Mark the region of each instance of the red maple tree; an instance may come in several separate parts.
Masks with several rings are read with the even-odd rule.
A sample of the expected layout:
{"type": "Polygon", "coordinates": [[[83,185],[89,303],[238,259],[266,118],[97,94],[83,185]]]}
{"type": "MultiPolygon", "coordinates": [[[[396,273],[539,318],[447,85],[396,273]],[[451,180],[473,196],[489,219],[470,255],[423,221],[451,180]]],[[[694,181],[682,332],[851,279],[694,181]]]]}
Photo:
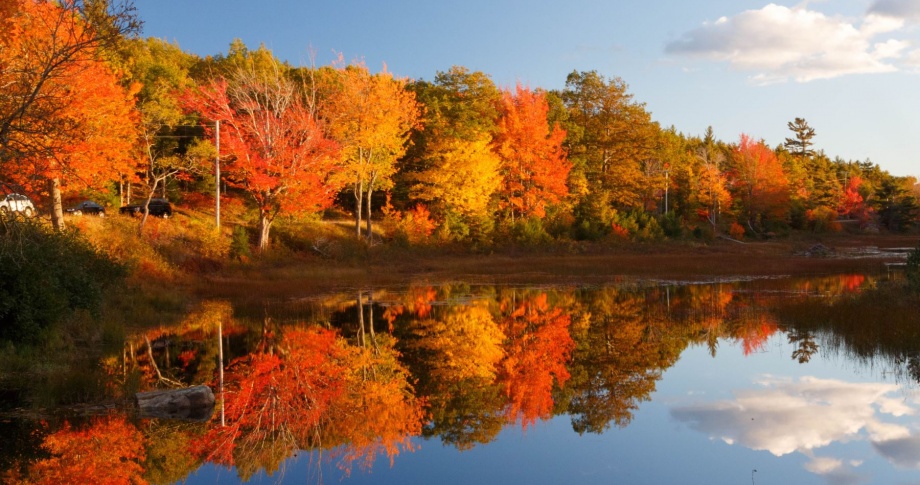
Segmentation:
{"type": "Polygon", "coordinates": [[[302,93],[277,67],[269,73],[240,68],[227,79],[218,78],[185,97],[186,106],[211,120],[220,122],[221,151],[230,154],[230,161],[225,167],[228,182],[246,191],[258,205],[260,226],[259,249],[264,250],[268,247],[270,228],[277,215],[284,213],[313,211],[330,206],[336,189],[331,180],[331,175],[338,170],[338,146],[323,133],[302,93]]]}

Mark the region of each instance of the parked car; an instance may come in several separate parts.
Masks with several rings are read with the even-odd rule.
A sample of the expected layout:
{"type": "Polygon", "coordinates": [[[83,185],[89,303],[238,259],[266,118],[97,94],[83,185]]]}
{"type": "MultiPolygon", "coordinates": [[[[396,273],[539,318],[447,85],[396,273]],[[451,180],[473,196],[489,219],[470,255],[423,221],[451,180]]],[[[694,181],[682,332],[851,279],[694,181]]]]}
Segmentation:
{"type": "Polygon", "coordinates": [[[87,200],[82,202],[71,208],[66,209],[67,212],[76,216],[85,215],[96,215],[100,217],[105,217],[105,208],[101,205],[95,202],[87,200]]]}
{"type": "MultiPolygon", "coordinates": [[[[148,211],[150,215],[162,217],[168,217],[172,215],[172,208],[170,204],[166,199],[160,198],[154,198],[149,201],[148,207],[148,211]]],[[[120,213],[132,215],[141,215],[144,211],[144,202],[124,206],[119,209],[120,213]]]]}
{"type": "Polygon", "coordinates": [[[4,214],[17,213],[21,213],[27,217],[30,217],[35,214],[35,208],[33,202],[26,196],[21,194],[11,193],[0,199],[0,211],[4,214]]]}

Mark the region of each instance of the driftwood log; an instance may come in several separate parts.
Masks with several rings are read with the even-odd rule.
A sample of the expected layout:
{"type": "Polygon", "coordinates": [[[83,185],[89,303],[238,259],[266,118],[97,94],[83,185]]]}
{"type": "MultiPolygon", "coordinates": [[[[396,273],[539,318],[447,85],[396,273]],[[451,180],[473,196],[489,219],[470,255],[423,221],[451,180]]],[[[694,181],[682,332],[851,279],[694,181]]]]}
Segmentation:
{"type": "Polygon", "coordinates": [[[215,397],[209,386],[200,385],[181,389],[151,391],[136,393],[136,399],[139,410],[140,418],[178,419],[192,421],[206,421],[210,419],[214,409],[215,397]]]}

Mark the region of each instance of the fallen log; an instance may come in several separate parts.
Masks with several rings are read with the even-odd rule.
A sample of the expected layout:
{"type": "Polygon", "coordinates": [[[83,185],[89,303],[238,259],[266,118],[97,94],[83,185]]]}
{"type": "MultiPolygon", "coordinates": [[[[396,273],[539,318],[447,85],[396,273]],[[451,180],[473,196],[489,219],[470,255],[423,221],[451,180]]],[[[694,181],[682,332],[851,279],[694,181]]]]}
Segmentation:
{"type": "Polygon", "coordinates": [[[136,393],[136,400],[141,418],[177,419],[191,421],[208,421],[213,413],[215,400],[214,394],[208,386],[201,385],[180,389],[150,391],[136,393]]]}

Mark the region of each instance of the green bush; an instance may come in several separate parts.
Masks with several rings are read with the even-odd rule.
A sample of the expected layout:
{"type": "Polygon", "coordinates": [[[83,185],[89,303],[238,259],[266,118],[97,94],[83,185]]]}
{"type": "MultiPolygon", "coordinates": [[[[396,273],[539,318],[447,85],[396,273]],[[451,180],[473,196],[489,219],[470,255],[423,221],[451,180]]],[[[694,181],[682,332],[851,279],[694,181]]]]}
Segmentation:
{"type": "Polygon", "coordinates": [[[662,239],[665,234],[655,217],[643,211],[631,211],[629,212],[616,212],[614,216],[613,223],[619,228],[628,232],[630,239],[637,241],[653,241],[662,239]]]}
{"type": "Polygon", "coordinates": [[[512,235],[515,241],[519,243],[531,246],[536,246],[549,243],[552,239],[545,229],[542,219],[535,217],[527,218],[516,221],[512,227],[512,235]]]}
{"type": "Polygon", "coordinates": [[[250,240],[248,232],[244,226],[240,225],[236,225],[233,230],[230,244],[229,253],[232,258],[242,260],[251,258],[250,240]]]}
{"type": "Polygon", "coordinates": [[[673,239],[681,238],[682,234],[682,230],[680,218],[673,211],[661,216],[658,218],[658,223],[666,237],[673,239]]]}
{"type": "Polygon", "coordinates": [[[38,220],[0,219],[0,341],[36,343],[44,332],[77,310],[85,310],[96,313],[100,310],[105,290],[125,276],[124,268],[103,256],[75,231],[56,232],[38,220]]]}

